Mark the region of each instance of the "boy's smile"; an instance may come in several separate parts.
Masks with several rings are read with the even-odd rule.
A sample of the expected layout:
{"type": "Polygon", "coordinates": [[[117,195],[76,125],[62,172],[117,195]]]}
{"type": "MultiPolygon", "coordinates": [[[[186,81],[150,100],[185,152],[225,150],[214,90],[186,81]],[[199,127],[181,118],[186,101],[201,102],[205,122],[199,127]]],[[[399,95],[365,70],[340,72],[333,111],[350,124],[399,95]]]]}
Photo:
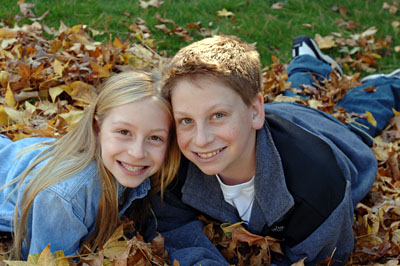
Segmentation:
{"type": "Polygon", "coordinates": [[[264,120],[264,113],[262,96],[257,96],[251,106],[247,106],[238,93],[216,78],[204,76],[178,79],[173,88],[171,98],[177,130],[178,143],[182,153],[205,173],[209,175],[219,174],[224,183],[232,185],[246,182],[255,174],[255,148],[256,130],[262,127],[264,120]]]}

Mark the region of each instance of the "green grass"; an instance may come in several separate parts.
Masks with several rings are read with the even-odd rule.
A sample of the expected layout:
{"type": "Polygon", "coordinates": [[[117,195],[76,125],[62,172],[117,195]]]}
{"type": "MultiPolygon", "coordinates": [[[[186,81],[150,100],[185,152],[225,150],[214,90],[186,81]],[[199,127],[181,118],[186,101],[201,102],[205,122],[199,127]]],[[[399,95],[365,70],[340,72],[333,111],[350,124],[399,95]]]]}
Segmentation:
{"type": "MultiPolygon", "coordinates": [[[[392,14],[382,8],[384,0],[326,0],[322,1],[300,0],[279,1],[285,4],[283,9],[274,10],[270,7],[278,0],[202,0],[164,0],[164,4],[157,8],[151,7],[144,9],[140,7],[138,0],[89,0],[85,1],[75,0],[25,0],[36,5],[32,10],[37,17],[49,10],[50,12],[43,21],[46,25],[58,28],[61,20],[68,26],[79,24],[85,24],[97,30],[105,31],[105,35],[95,38],[99,40],[109,39],[110,33],[113,37],[118,34],[123,38],[129,33],[128,26],[138,17],[145,20],[155,40],[155,48],[158,52],[171,56],[180,48],[188,44],[176,35],[169,35],[153,27],[159,23],[155,17],[156,12],[160,14],[162,18],[173,19],[181,28],[192,22],[202,22],[201,26],[209,30],[224,34],[236,35],[244,41],[257,44],[257,48],[261,55],[262,65],[269,65],[272,61],[270,56],[274,55],[282,61],[288,63],[291,57],[291,42],[295,36],[305,34],[314,37],[316,33],[325,36],[335,32],[343,33],[346,37],[353,33],[360,33],[372,26],[376,26],[378,30],[376,38],[392,37],[393,43],[392,47],[400,44],[398,29],[394,29],[391,24],[394,20],[400,20],[398,14],[392,14]],[[361,27],[350,31],[337,25],[337,19],[352,20],[361,27]],[[218,17],[216,12],[224,8],[234,13],[233,18],[218,17]],[[332,10],[333,5],[347,8],[347,15],[332,10]],[[302,25],[309,24],[311,28],[302,25]],[[123,12],[130,13],[130,17],[123,12]]],[[[0,0],[0,18],[6,24],[12,25],[15,21],[14,16],[20,12],[16,0],[0,0]]],[[[379,62],[378,71],[388,72],[400,66],[400,54],[396,53],[391,49],[379,62]]],[[[204,37],[193,29],[189,31],[191,36],[195,41],[204,37]]],[[[339,53],[337,48],[324,51],[333,56],[344,56],[339,53]]],[[[25,20],[18,23],[28,22],[25,20]]]]}

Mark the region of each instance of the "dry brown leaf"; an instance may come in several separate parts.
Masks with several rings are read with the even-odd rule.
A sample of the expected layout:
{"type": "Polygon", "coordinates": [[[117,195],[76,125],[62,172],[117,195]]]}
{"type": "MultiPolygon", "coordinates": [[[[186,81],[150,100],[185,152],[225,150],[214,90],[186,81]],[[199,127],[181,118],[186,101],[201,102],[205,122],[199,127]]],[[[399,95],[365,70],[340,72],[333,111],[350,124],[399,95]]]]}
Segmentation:
{"type": "Polygon", "coordinates": [[[147,7],[152,6],[157,8],[164,3],[164,1],[158,0],[150,0],[146,2],[147,1],[140,0],[140,4],[141,8],[149,8],[147,7]]]}
{"type": "Polygon", "coordinates": [[[330,36],[322,37],[321,35],[317,34],[316,34],[314,38],[316,42],[317,42],[320,49],[329,49],[335,46],[336,46],[335,41],[334,41],[332,36],[330,36]]]}
{"type": "Polygon", "coordinates": [[[284,7],[284,3],[278,2],[276,3],[274,3],[271,7],[271,9],[282,9],[284,7]]]}

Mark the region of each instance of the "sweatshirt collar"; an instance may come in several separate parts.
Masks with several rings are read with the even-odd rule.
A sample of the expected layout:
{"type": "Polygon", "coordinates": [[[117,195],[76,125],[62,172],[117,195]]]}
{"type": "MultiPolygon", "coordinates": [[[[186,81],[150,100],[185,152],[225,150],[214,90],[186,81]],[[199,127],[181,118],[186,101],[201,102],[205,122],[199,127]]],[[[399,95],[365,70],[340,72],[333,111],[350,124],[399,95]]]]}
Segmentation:
{"type": "Polygon", "coordinates": [[[257,131],[256,150],[256,161],[255,184],[255,200],[249,226],[255,232],[261,232],[266,222],[269,227],[270,226],[281,219],[294,205],[294,200],[287,188],[283,169],[280,156],[274,143],[267,124],[265,123],[264,127],[257,131]]]}
{"type": "MultiPolygon", "coordinates": [[[[257,131],[257,136],[255,184],[255,199],[252,210],[250,221],[248,225],[250,230],[255,233],[260,233],[265,225],[271,226],[285,215],[294,206],[294,200],[287,188],[281,161],[280,156],[275,146],[267,124],[265,124],[263,128],[257,131]]],[[[228,222],[224,220],[234,223],[241,220],[234,208],[229,204],[225,202],[221,189],[216,176],[210,176],[202,173],[200,169],[192,163],[189,164],[186,181],[182,189],[183,201],[195,208],[223,222],[228,222]]]]}

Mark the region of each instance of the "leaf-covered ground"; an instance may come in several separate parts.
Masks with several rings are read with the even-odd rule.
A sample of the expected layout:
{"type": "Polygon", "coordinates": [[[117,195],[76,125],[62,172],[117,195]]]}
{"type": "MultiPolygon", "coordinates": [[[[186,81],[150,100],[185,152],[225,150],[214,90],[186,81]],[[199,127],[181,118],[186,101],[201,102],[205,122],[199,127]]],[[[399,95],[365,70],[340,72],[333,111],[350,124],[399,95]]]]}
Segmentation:
{"type": "MultiPolygon", "coordinates": [[[[28,4],[20,3],[21,15],[32,19],[33,24],[10,28],[0,24],[0,133],[8,136],[14,140],[34,136],[60,137],[74,126],[97,92],[97,87],[104,79],[115,73],[130,69],[150,69],[157,66],[166,59],[151,48],[152,39],[144,21],[130,25],[130,36],[124,40],[115,38],[105,43],[94,42],[93,36],[97,34],[96,30],[83,25],[68,27],[62,24],[59,29],[50,28],[40,22],[43,17],[36,17],[31,13],[28,4]]],[[[354,222],[355,248],[349,260],[348,265],[399,265],[400,247],[400,115],[399,110],[393,110],[395,116],[381,135],[374,139],[373,151],[376,155],[379,166],[377,178],[368,196],[358,205],[354,222]]],[[[284,97],[279,94],[284,90],[290,89],[290,85],[287,81],[286,65],[273,57],[274,63],[264,68],[263,77],[265,101],[295,101],[332,114],[345,123],[354,120],[354,115],[342,110],[333,111],[336,103],[344,96],[347,90],[359,84],[359,72],[373,72],[378,64],[377,59],[400,48],[392,46],[392,41],[389,35],[384,39],[375,39],[376,28],[371,28],[347,38],[335,33],[328,36],[313,35],[322,49],[336,46],[349,52],[347,57],[338,59],[344,68],[355,75],[338,76],[333,73],[329,79],[315,84],[318,89],[308,86],[303,87],[306,98],[296,98],[284,97]]],[[[124,237],[124,233],[132,231],[132,225],[128,220],[101,249],[79,257],[81,264],[98,265],[135,265],[179,265],[179,262],[169,262],[163,247],[162,236],[151,243],[145,243],[139,234],[132,238],[124,237]]],[[[268,264],[272,253],[281,253],[279,243],[273,239],[250,234],[239,224],[231,225],[221,224],[201,218],[205,223],[204,231],[227,259],[234,265],[268,264]]],[[[9,265],[72,265],[76,264],[73,260],[65,258],[60,251],[51,255],[47,247],[41,254],[31,256],[27,262],[8,261],[9,265]]],[[[6,250],[11,240],[5,236],[0,236],[0,250],[6,250]]],[[[185,38],[190,38],[185,30],[175,27],[175,31],[165,30],[167,34],[180,34],[185,38]]],[[[373,124],[375,118],[367,111],[364,116],[373,124]]],[[[320,265],[329,265],[333,262],[328,258],[320,265]]],[[[172,25],[173,21],[160,21],[172,25]]],[[[302,265],[304,261],[299,261],[296,265],[302,265]]]]}

